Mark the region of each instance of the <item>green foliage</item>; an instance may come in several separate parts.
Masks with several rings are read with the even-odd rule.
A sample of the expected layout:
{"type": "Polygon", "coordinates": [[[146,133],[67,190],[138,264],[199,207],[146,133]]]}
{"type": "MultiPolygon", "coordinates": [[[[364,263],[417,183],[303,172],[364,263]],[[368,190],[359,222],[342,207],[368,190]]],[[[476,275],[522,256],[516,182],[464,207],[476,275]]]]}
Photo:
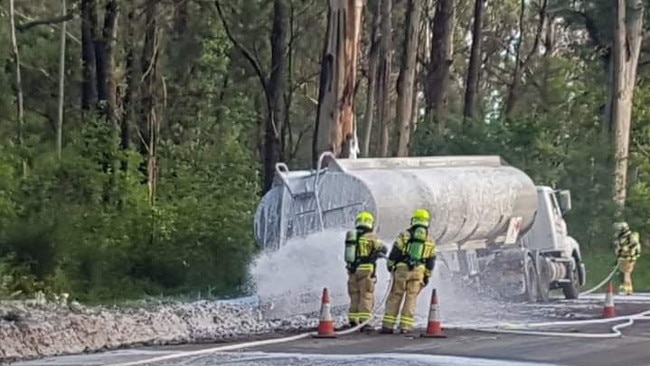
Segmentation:
{"type": "MultiPolygon", "coordinates": [[[[259,0],[220,2],[230,34],[226,32],[212,2],[136,2],[134,19],[127,18],[132,6],[119,1],[122,14],[118,17],[111,74],[116,94],[116,121],[109,122],[87,110],[80,113],[82,70],[80,17],[68,21],[62,160],[54,152],[58,106],[59,25],[40,25],[18,33],[25,109],[24,144],[19,147],[13,61],[5,51],[0,72],[0,296],[22,296],[38,291],[66,291],[85,301],[101,301],[208,290],[223,295],[245,291],[247,265],[255,251],[251,223],[257,197],[264,127],[268,113],[267,96],[271,66],[270,32],[274,14],[274,2],[259,0]],[[149,57],[143,46],[149,29],[144,20],[154,8],[158,33],[155,41],[157,68],[146,70],[149,57]],[[155,125],[156,149],[150,157],[149,144],[151,123],[155,125]],[[135,90],[127,94],[129,70],[135,74],[135,90]],[[145,73],[153,78],[152,93],[143,82],[145,73]],[[130,132],[128,139],[118,132],[130,132]]],[[[593,40],[607,45],[611,38],[610,5],[598,0],[570,4],[557,0],[548,3],[558,21],[553,23],[554,51],[548,54],[535,51],[538,9],[530,3],[524,17],[521,57],[530,59],[520,70],[514,106],[506,117],[503,106],[513,84],[515,34],[519,34],[520,1],[500,1],[486,7],[481,75],[476,119],[463,122],[462,111],[468,55],[466,36],[472,22],[472,11],[456,11],[455,41],[444,133],[420,121],[410,146],[414,155],[459,154],[497,154],[529,174],[537,183],[572,190],[573,210],[567,217],[570,230],[583,247],[590,272],[597,273],[608,260],[613,215],[611,143],[602,130],[607,81],[602,50],[595,50],[593,40]]],[[[323,38],[327,20],[326,1],[290,1],[288,19],[284,100],[289,110],[279,132],[287,161],[293,167],[309,167],[323,38]]],[[[641,68],[635,94],[630,161],[630,180],[625,217],[646,243],[650,243],[650,93],[646,72],[641,68]]],[[[44,19],[58,11],[58,4],[15,4],[28,19],[44,19]]],[[[395,4],[393,44],[397,51],[403,37],[405,4],[395,4]]],[[[10,50],[7,6],[0,5],[0,49],[10,50]]],[[[371,17],[367,17],[358,78],[366,78],[371,17]]],[[[365,86],[356,95],[356,111],[365,111],[365,86]]],[[[103,7],[99,7],[96,35],[103,35],[103,7]]],[[[546,47],[550,42],[545,28],[539,42],[546,47]]],[[[379,134],[380,126],[373,126],[373,141],[379,134]]],[[[417,79],[426,80],[427,65],[417,79]]]]}
{"type": "MultiPolygon", "coordinates": [[[[20,35],[19,41],[25,66],[22,71],[25,97],[25,145],[21,150],[17,147],[14,97],[11,89],[14,67],[8,62],[0,77],[0,102],[0,133],[0,296],[28,296],[37,291],[71,293],[73,297],[88,302],[117,300],[160,294],[171,295],[208,290],[216,295],[235,295],[247,287],[247,265],[256,248],[252,236],[252,214],[257,200],[258,184],[258,167],[251,149],[256,113],[251,101],[256,95],[231,87],[233,80],[230,45],[217,18],[201,14],[203,5],[192,4],[189,10],[194,20],[182,36],[166,38],[168,52],[161,58],[159,73],[165,76],[164,84],[156,108],[164,111],[157,141],[154,202],[150,202],[147,149],[143,143],[148,127],[140,125],[139,90],[135,92],[132,148],[122,149],[118,129],[90,111],[82,121],[77,116],[81,68],[79,63],[80,45],[72,40],[68,43],[64,145],[60,162],[54,149],[58,60],[58,34],[47,27],[37,27],[20,35]],[[21,165],[25,158],[28,173],[23,177],[21,165]]],[[[0,44],[8,45],[4,25],[0,31],[0,44]]],[[[141,51],[141,44],[136,44],[136,53],[141,51]]]]}
{"type": "Polygon", "coordinates": [[[152,294],[194,291],[210,287],[218,294],[230,294],[245,284],[247,263],[253,250],[250,221],[256,198],[257,173],[250,156],[238,143],[235,135],[226,135],[218,138],[202,136],[197,143],[184,145],[162,144],[160,156],[161,162],[156,205],[149,205],[144,175],[138,168],[141,158],[134,152],[120,150],[111,128],[102,122],[89,123],[65,150],[61,165],[49,154],[36,158],[27,177],[21,180],[14,174],[7,174],[0,191],[5,209],[0,217],[6,225],[0,236],[0,255],[3,259],[3,274],[12,276],[13,280],[7,286],[7,291],[21,291],[27,294],[37,290],[69,291],[83,300],[103,300],[152,294]],[[128,170],[105,168],[113,161],[128,161],[128,170]]]}

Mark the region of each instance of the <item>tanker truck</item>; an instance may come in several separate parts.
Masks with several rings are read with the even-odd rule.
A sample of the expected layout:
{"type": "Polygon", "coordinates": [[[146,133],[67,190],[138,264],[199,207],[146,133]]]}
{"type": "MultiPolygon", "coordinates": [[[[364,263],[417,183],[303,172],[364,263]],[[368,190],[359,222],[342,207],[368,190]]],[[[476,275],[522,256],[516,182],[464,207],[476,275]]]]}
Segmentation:
{"type": "Polygon", "coordinates": [[[277,163],[273,187],[262,197],[254,217],[254,232],[257,243],[264,250],[275,251],[290,239],[301,237],[308,241],[309,235],[328,230],[349,229],[357,213],[366,209],[376,215],[377,235],[390,243],[408,224],[410,215],[416,208],[425,208],[431,212],[431,234],[437,245],[438,260],[450,273],[466,282],[476,283],[501,297],[522,299],[531,302],[548,302],[551,290],[560,289],[566,299],[578,299],[580,287],[587,281],[579,244],[568,233],[564,215],[571,210],[571,192],[544,186],[536,186],[530,177],[522,171],[508,164],[499,156],[435,156],[421,157],[338,159],[326,152],[320,156],[316,169],[308,171],[290,171],[285,163],[277,163]]]}

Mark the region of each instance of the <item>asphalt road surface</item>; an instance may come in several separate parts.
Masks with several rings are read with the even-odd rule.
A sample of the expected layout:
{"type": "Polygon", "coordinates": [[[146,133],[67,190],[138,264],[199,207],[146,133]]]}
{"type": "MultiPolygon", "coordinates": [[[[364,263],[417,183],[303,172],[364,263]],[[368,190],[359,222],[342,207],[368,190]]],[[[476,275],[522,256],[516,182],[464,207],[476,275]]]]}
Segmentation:
{"type": "MultiPolygon", "coordinates": [[[[148,364],[154,366],[182,365],[188,366],[237,365],[279,366],[290,365],[406,365],[410,366],[423,365],[453,366],[460,365],[493,366],[523,366],[556,365],[579,366],[650,366],[650,320],[638,320],[633,326],[623,329],[624,337],[611,339],[592,339],[485,333],[466,330],[446,330],[447,339],[432,339],[420,338],[416,332],[415,336],[368,334],[359,333],[334,339],[315,339],[309,338],[284,344],[249,348],[245,350],[190,357],[180,357],[173,360],[148,364]]],[[[114,351],[98,354],[59,357],[13,364],[17,366],[58,366],[103,365],[144,360],[163,355],[176,354],[189,351],[214,347],[214,345],[187,345],[114,351]]],[[[560,301],[544,306],[561,308],[558,317],[569,318],[580,318],[585,316],[584,304],[590,299],[582,299],[575,302],[560,301]],[[579,309],[574,315],[570,310],[579,309]]],[[[625,302],[617,300],[617,315],[633,314],[650,309],[650,302],[643,298],[625,302]]],[[[579,325],[556,327],[548,330],[579,333],[608,333],[613,324],[579,325]]],[[[598,317],[598,310],[591,309],[591,317],[598,317]]]]}

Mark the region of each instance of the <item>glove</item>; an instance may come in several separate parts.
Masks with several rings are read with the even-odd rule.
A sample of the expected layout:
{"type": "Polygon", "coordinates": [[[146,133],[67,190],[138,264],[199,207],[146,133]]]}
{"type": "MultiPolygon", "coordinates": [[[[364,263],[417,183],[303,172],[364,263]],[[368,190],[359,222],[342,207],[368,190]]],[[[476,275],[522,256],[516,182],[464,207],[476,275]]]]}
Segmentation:
{"type": "Polygon", "coordinates": [[[424,286],[422,287],[426,287],[428,285],[429,281],[429,277],[424,277],[423,280],[424,286]]]}

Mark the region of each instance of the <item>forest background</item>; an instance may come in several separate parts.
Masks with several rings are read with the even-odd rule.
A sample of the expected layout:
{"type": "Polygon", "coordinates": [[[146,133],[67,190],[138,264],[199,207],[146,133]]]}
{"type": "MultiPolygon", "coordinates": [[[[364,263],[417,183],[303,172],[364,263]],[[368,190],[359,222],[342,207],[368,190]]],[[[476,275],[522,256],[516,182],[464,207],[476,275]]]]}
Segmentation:
{"type": "MultiPolygon", "coordinates": [[[[248,288],[247,266],[257,251],[252,235],[252,218],[257,202],[270,185],[275,162],[286,161],[292,169],[309,169],[318,152],[329,149],[344,157],[350,153],[345,140],[356,127],[361,157],[445,154],[497,154],[530,175],[538,183],[572,190],[573,208],[567,217],[569,230],[583,248],[591,281],[598,281],[613,267],[612,223],[623,216],[646,244],[650,235],[650,50],[645,0],[345,0],[337,10],[322,0],[1,0],[0,5],[0,239],[0,297],[22,298],[38,291],[49,293],[67,292],[85,302],[115,301],[152,295],[176,295],[200,292],[221,296],[242,294],[248,288]],[[326,47],[329,34],[336,34],[336,15],[347,22],[347,40],[333,47],[357,51],[343,54],[326,47]],[[333,81],[342,105],[331,103],[326,86],[333,81]],[[348,70],[341,80],[333,70],[348,70]]],[[[644,254],[635,273],[636,290],[650,290],[650,267],[644,254]]]]}

